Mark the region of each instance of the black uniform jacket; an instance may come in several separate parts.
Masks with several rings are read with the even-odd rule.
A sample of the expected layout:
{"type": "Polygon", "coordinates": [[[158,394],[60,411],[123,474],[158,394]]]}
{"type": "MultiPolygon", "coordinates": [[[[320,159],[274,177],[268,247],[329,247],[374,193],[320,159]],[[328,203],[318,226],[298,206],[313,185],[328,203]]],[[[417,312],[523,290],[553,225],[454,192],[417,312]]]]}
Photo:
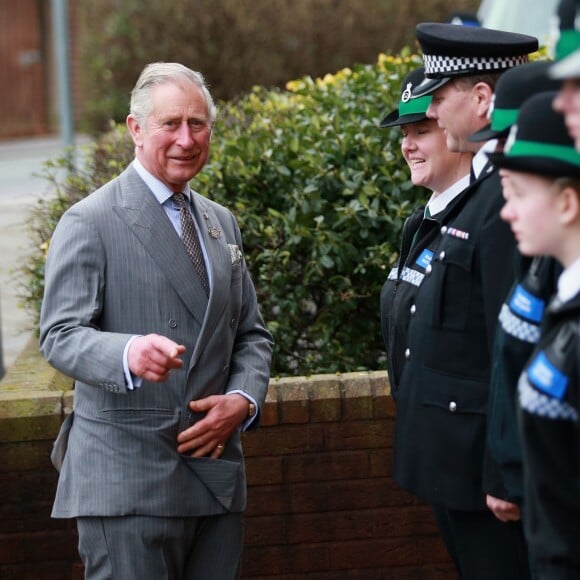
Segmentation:
{"type": "Polygon", "coordinates": [[[488,443],[491,456],[500,468],[503,484],[509,500],[521,504],[523,500],[523,472],[521,448],[517,423],[517,385],[521,373],[540,337],[540,324],[549,301],[557,290],[557,279],[563,269],[555,259],[545,256],[530,258],[518,255],[518,277],[501,309],[495,337],[488,418],[488,443]]]}
{"type": "Polygon", "coordinates": [[[563,304],[556,297],[548,307],[542,326],[541,338],[518,383],[520,410],[519,416],[524,458],[524,482],[526,518],[526,534],[531,551],[536,560],[539,579],[554,580],[580,578],[580,437],[579,424],[580,402],[580,294],[563,304]]]}
{"type": "MultiPolygon", "coordinates": [[[[424,220],[405,264],[423,274],[423,280],[407,303],[402,296],[400,304],[389,304],[384,290],[382,308],[385,317],[401,317],[398,327],[408,329],[399,334],[406,343],[388,343],[388,350],[398,352],[391,357],[396,365],[405,360],[403,369],[394,369],[394,395],[396,405],[394,478],[401,486],[430,503],[453,509],[475,510],[486,509],[483,488],[484,460],[486,464],[486,492],[505,498],[498,466],[486,461],[486,422],[493,338],[500,308],[514,280],[515,241],[507,225],[498,217],[503,201],[499,176],[496,170],[489,170],[432,219],[424,220]]],[[[389,322],[383,322],[383,328],[391,326],[389,322]]]]}

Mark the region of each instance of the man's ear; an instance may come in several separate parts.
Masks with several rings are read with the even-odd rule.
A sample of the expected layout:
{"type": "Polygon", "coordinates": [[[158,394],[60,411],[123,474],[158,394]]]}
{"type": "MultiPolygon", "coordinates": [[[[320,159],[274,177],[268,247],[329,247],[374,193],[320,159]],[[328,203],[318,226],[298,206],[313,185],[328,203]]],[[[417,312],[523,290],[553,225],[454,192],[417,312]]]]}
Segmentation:
{"type": "Polygon", "coordinates": [[[488,111],[492,103],[494,91],[488,83],[484,82],[478,82],[473,87],[473,96],[476,100],[477,104],[477,112],[480,117],[487,120],[488,111]]]}
{"type": "Polygon", "coordinates": [[[142,146],[142,136],[143,130],[141,125],[139,121],[131,114],[129,114],[126,120],[126,124],[133,141],[136,147],[142,146]]]}
{"type": "Polygon", "coordinates": [[[563,188],[560,192],[557,199],[560,221],[563,225],[570,225],[576,222],[580,222],[580,192],[570,185],[563,188]]]}

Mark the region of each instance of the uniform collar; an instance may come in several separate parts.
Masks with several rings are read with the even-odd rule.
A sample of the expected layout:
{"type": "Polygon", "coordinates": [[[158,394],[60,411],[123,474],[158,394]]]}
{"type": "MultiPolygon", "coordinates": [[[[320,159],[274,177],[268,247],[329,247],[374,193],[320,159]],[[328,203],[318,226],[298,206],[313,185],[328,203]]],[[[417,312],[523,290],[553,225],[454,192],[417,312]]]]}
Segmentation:
{"type": "Polygon", "coordinates": [[[565,302],[571,299],[579,293],[580,293],[580,258],[563,271],[558,280],[558,288],[557,295],[561,302],[565,302]]]}
{"type": "Polygon", "coordinates": [[[429,201],[428,204],[429,211],[431,216],[434,216],[445,209],[448,205],[454,199],[463,191],[468,187],[470,180],[469,174],[468,173],[443,192],[432,196],[429,201]]]}
{"type": "Polygon", "coordinates": [[[498,143],[498,139],[493,139],[484,143],[482,147],[478,151],[475,155],[472,160],[472,168],[475,179],[478,179],[481,173],[489,161],[487,155],[488,153],[492,153],[496,151],[498,143]]]}

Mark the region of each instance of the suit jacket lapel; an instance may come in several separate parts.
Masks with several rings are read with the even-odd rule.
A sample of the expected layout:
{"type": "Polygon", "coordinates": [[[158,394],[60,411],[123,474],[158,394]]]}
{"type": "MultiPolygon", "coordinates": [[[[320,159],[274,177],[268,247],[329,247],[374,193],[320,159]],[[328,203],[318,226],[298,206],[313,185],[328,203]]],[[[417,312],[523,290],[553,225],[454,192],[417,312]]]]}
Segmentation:
{"type": "Polygon", "coordinates": [[[212,207],[203,196],[193,193],[193,205],[196,221],[199,225],[209,261],[212,269],[210,296],[206,315],[194,353],[191,360],[191,366],[195,365],[205,345],[214,331],[223,313],[230,295],[232,269],[230,252],[226,235],[224,229],[212,207]]]}
{"type": "Polygon", "coordinates": [[[132,168],[128,168],[120,177],[121,183],[120,203],[113,209],[142,243],[164,273],[184,303],[201,325],[205,317],[206,307],[205,293],[191,260],[166,214],[154,196],[132,168]]]}

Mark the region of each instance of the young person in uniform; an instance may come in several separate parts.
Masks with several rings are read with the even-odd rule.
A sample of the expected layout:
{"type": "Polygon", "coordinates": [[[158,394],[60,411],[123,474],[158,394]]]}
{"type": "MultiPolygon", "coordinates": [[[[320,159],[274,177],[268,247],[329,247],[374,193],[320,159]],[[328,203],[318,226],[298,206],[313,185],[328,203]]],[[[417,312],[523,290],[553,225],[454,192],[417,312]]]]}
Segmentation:
{"type": "Polygon", "coordinates": [[[432,193],[427,204],[416,209],[406,220],[403,227],[401,248],[398,261],[391,270],[381,292],[381,324],[387,351],[387,362],[391,390],[395,399],[405,360],[404,354],[407,343],[407,329],[415,294],[424,277],[425,258],[432,250],[428,247],[437,237],[442,217],[441,207],[456,198],[469,184],[469,174],[472,155],[468,153],[453,153],[446,148],[444,134],[435,121],[426,117],[426,111],[431,101],[431,96],[411,99],[412,89],[424,80],[424,68],[420,67],[410,72],[403,81],[399,106],[383,119],[380,126],[384,128],[399,126],[402,130],[401,150],[411,172],[411,180],[414,185],[428,188],[432,193]]]}
{"type": "MultiPolygon", "coordinates": [[[[566,125],[570,134],[574,140],[576,149],[580,151],[580,48],[570,52],[570,47],[580,46],[580,30],[570,27],[566,31],[562,31],[561,36],[557,46],[565,45],[568,51],[552,67],[550,71],[551,77],[562,81],[562,86],[554,101],[553,105],[556,110],[564,115],[566,125]]],[[[575,0],[575,14],[580,15],[580,0],[575,0]]]]}
{"type": "Polygon", "coordinates": [[[546,310],[542,324],[540,340],[519,380],[520,425],[524,458],[525,524],[527,538],[540,580],[559,580],[580,578],[580,535],[578,529],[580,518],[580,426],[578,418],[580,411],[580,155],[566,129],[562,115],[551,109],[555,93],[542,93],[530,98],[522,107],[503,154],[491,157],[510,185],[511,192],[501,213],[503,219],[509,222],[518,242],[518,250],[526,256],[551,255],[565,268],[558,280],[557,294],[546,310]]]}
{"type": "MultiPolygon", "coordinates": [[[[520,520],[523,497],[522,459],[516,418],[516,389],[519,376],[539,337],[539,326],[545,306],[556,290],[556,281],[561,269],[554,259],[546,256],[526,257],[517,254],[515,261],[516,280],[501,308],[495,336],[488,414],[487,439],[491,456],[499,466],[506,499],[489,496],[486,501],[490,510],[503,522],[520,520]]],[[[547,73],[552,64],[548,61],[536,61],[512,68],[500,76],[495,89],[489,125],[469,137],[470,141],[479,142],[497,138],[502,147],[524,101],[532,95],[544,91],[558,89],[561,82],[548,78],[547,73]]],[[[504,189],[504,197],[508,195],[508,185],[504,189]]]]}
{"type": "Polygon", "coordinates": [[[529,36],[493,30],[436,23],[421,23],[415,30],[422,49],[426,80],[413,91],[415,98],[431,94],[433,99],[426,113],[445,131],[447,148],[452,151],[474,153],[471,170],[471,185],[447,208],[425,268],[425,278],[417,292],[409,324],[405,368],[399,384],[395,430],[394,478],[403,487],[431,505],[438,527],[463,580],[516,580],[529,578],[528,556],[520,522],[500,522],[486,506],[486,493],[504,500],[505,494],[497,467],[486,452],[486,422],[493,341],[500,307],[514,279],[515,243],[507,225],[498,217],[502,202],[500,178],[489,162],[484,152],[496,149],[495,140],[482,145],[468,140],[470,135],[486,126],[495,84],[502,72],[527,61],[529,53],[538,49],[537,39],[529,36]]]}

